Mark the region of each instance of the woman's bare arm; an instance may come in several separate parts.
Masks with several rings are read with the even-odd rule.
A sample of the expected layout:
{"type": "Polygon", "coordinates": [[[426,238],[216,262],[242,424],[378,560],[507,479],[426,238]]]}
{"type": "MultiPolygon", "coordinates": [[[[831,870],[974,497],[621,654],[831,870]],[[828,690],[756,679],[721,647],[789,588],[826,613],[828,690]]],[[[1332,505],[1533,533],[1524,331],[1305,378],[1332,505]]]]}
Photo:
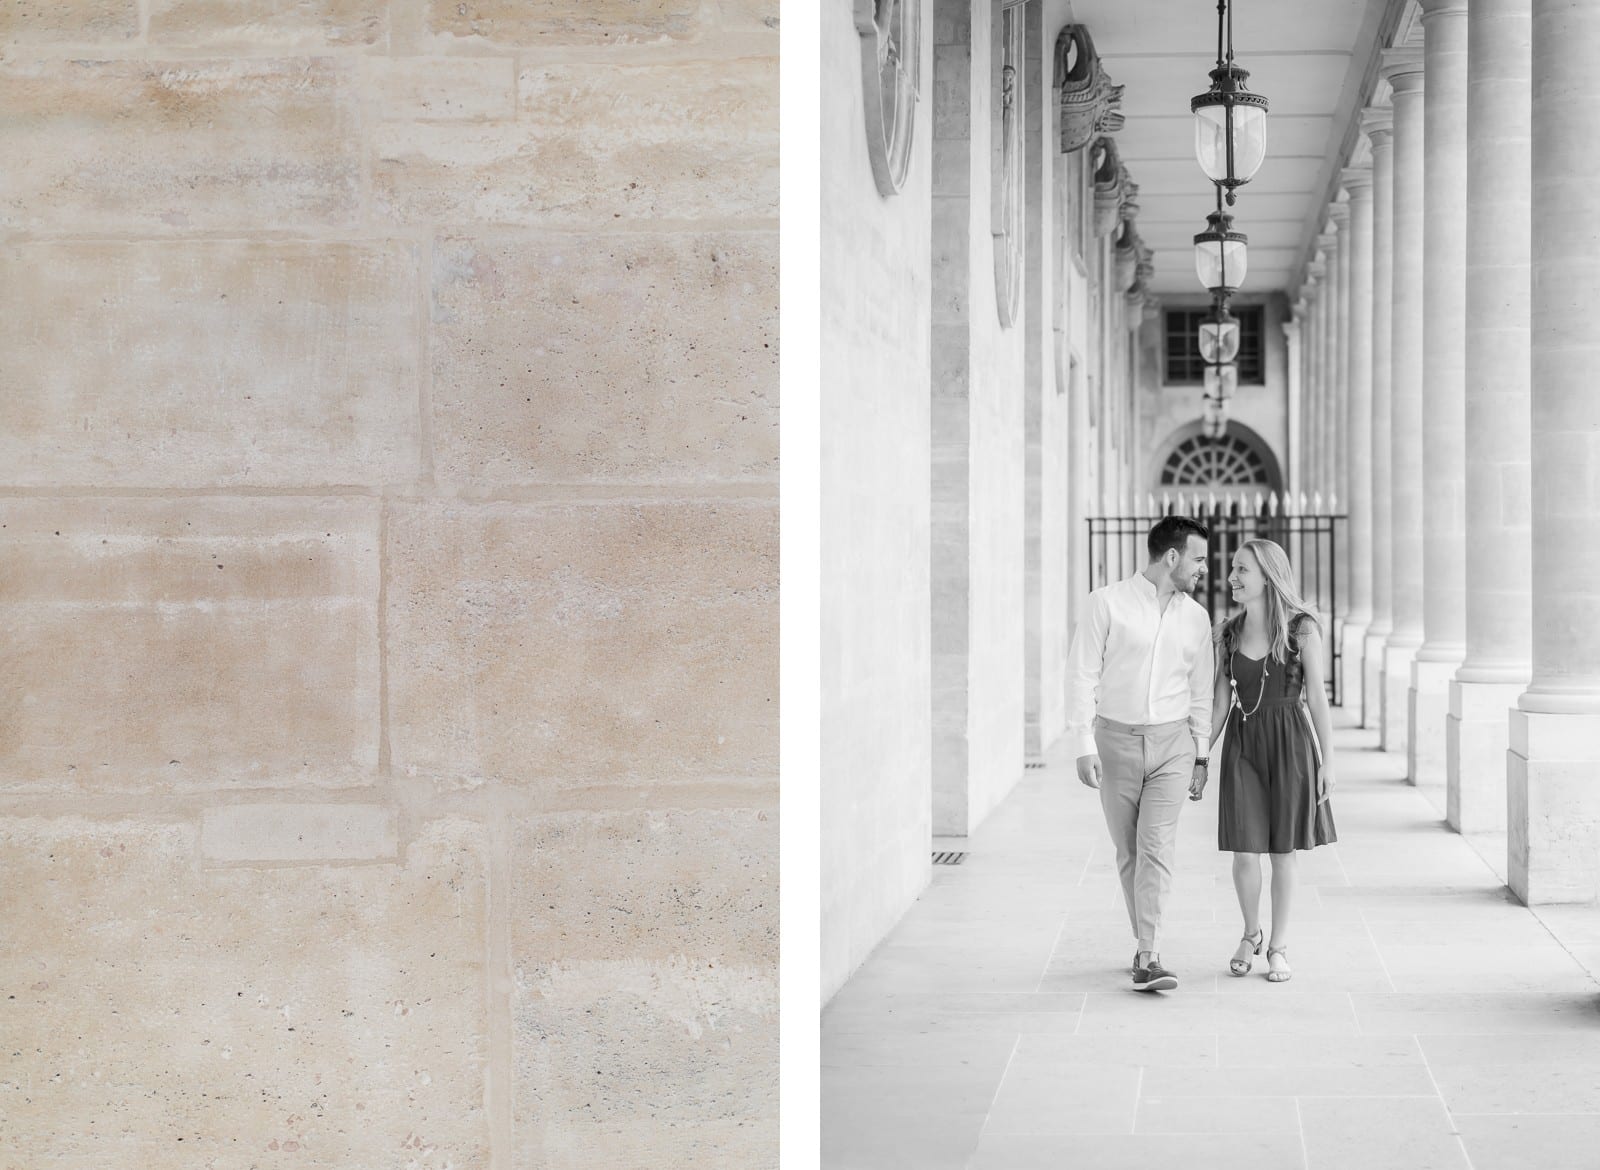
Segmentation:
{"type": "Polygon", "coordinates": [[[1331,739],[1331,714],[1329,709],[1323,671],[1320,631],[1314,622],[1307,621],[1302,624],[1297,644],[1304,673],[1304,683],[1321,762],[1318,789],[1319,800],[1331,794],[1334,782],[1333,757],[1331,739]]]}

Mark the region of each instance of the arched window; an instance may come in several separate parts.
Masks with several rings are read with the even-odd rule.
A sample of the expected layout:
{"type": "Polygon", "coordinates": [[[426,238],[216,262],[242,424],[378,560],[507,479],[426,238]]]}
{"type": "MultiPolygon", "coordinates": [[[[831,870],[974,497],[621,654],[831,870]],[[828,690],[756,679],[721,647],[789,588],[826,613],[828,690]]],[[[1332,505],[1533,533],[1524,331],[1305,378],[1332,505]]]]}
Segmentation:
{"type": "Polygon", "coordinates": [[[1197,435],[1180,442],[1168,457],[1162,470],[1160,483],[1162,487],[1199,488],[1257,487],[1268,491],[1272,488],[1271,477],[1260,454],[1254,447],[1235,435],[1229,434],[1214,440],[1197,435]]]}

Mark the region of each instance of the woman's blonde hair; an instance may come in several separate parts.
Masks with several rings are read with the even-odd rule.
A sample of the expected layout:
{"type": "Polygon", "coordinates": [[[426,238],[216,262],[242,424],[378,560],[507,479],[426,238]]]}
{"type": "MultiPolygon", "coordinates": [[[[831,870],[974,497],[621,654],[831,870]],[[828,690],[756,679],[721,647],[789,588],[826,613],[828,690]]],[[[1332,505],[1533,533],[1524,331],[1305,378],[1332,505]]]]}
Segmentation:
{"type": "MultiPolygon", "coordinates": [[[[1291,630],[1303,616],[1320,628],[1315,613],[1301,596],[1294,579],[1292,566],[1284,549],[1274,541],[1255,537],[1240,544],[1240,551],[1248,550],[1257,562],[1265,579],[1264,600],[1270,656],[1280,662],[1286,661],[1289,650],[1291,630]]],[[[1230,650],[1235,647],[1242,632],[1246,613],[1242,611],[1219,625],[1215,638],[1230,650]]]]}

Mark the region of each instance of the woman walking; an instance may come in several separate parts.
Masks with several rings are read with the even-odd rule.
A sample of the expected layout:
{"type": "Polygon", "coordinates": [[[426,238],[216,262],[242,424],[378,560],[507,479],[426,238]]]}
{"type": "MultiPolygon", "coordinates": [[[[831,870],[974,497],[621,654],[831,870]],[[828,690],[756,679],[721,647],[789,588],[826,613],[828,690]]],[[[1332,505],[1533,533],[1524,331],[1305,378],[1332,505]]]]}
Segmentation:
{"type": "MultiPolygon", "coordinates": [[[[1288,556],[1275,541],[1254,539],[1244,542],[1234,556],[1229,581],[1232,599],[1243,611],[1218,624],[1214,636],[1217,658],[1212,727],[1226,727],[1219,769],[1218,849],[1233,852],[1232,874],[1244,922],[1244,934],[1228,968],[1233,976],[1247,976],[1266,942],[1269,981],[1286,982],[1293,975],[1287,958],[1296,876],[1297,852],[1337,840],[1329,799],[1334,783],[1330,743],[1331,722],[1322,672],[1320,627],[1296,589],[1288,556]],[[1269,941],[1260,924],[1261,854],[1272,855],[1272,921],[1269,941]]],[[[1199,799],[1205,785],[1203,772],[1192,787],[1191,798],[1199,799]]]]}

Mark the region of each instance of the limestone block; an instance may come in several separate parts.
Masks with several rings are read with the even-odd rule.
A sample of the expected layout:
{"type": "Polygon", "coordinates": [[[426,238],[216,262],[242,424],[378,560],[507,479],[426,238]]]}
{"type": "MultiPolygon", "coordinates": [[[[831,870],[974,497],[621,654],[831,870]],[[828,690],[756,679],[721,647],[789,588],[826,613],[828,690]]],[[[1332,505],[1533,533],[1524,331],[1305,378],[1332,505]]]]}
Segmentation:
{"type": "Polygon", "coordinates": [[[397,810],[380,805],[346,804],[263,803],[207,808],[202,816],[200,850],[205,861],[224,863],[258,863],[394,859],[398,852],[397,810]]]}
{"type": "Polygon", "coordinates": [[[0,791],[169,791],[299,784],[338,786],[372,782],[379,742],[378,567],[379,504],[372,500],[7,499],[0,506],[0,746],[0,791]]]}
{"type": "Polygon", "coordinates": [[[512,943],[516,976],[518,1165],[576,1170],[596,1165],[625,1170],[665,1166],[772,1167],[777,1165],[777,821],[753,810],[667,813],[570,814],[525,822],[518,828],[513,869],[512,943]]]}
{"type": "Polygon", "coordinates": [[[435,247],[433,283],[433,410],[437,475],[441,481],[480,484],[552,481],[639,481],[776,480],[778,450],[778,250],[776,233],[719,235],[546,236],[531,240],[446,239],[435,247]]]}
{"type": "Polygon", "coordinates": [[[375,118],[387,121],[429,121],[446,122],[510,120],[516,117],[516,70],[513,58],[461,57],[370,57],[363,60],[369,81],[368,90],[375,118]]]}
{"type": "Polygon", "coordinates": [[[12,0],[0,5],[0,43],[28,45],[43,43],[125,43],[139,36],[139,0],[75,0],[71,4],[57,0],[12,0]]]}
{"type": "Polygon", "coordinates": [[[774,968],[778,958],[778,822],[776,816],[753,809],[554,814],[519,823],[514,842],[512,943],[518,965],[533,966],[561,961],[668,959],[686,955],[715,960],[718,964],[774,968]]]}
{"type": "Polygon", "coordinates": [[[258,51],[264,48],[276,51],[342,46],[369,46],[381,43],[387,35],[386,0],[234,0],[150,0],[150,43],[160,46],[240,47],[258,51]]]}
{"type": "Polygon", "coordinates": [[[357,212],[360,179],[359,122],[352,61],[325,58],[152,61],[43,60],[0,65],[0,155],[0,225],[10,229],[91,231],[201,229],[296,230],[349,224],[357,212]]]}
{"type": "Polygon", "coordinates": [[[192,825],[101,821],[0,819],[0,990],[0,1033],[7,1037],[0,1079],[0,1165],[73,1170],[136,1168],[467,1167],[489,1164],[484,1088],[488,1044],[485,1000],[485,851],[479,827],[453,821],[427,824],[410,846],[406,865],[199,870],[192,825]]]}
{"type": "Polygon", "coordinates": [[[524,0],[426,0],[426,27],[432,35],[458,43],[540,47],[560,44],[694,42],[745,30],[777,30],[779,0],[716,0],[715,4],[694,0],[545,0],[531,5],[524,0]]]}
{"type": "Polygon", "coordinates": [[[460,786],[492,781],[554,788],[602,783],[649,784],[777,774],[777,508],[769,502],[713,501],[541,505],[428,501],[397,510],[390,526],[388,608],[390,708],[394,767],[460,786]]]}
{"type": "Polygon", "coordinates": [[[776,217],[778,172],[778,75],[776,57],[714,61],[665,62],[652,65],[545,65],[523,69],[519,77],[519,122],[468,127],[422,123],[384,123],[374,128],[373,193],[378,210],[402,222],[492,223],[592,229],[598,221],[776,217]]]}
{"type": "Polygon", "coordinates": [[[34,242],[0,248],[0,349],[8,356],[0,371],[0,481],[19,485],[156,486],[367,484],[412,480],[419,466],[417,258],[413,245],[391,242],[319,244],[191,240],[155,242],[34,242]]]}

